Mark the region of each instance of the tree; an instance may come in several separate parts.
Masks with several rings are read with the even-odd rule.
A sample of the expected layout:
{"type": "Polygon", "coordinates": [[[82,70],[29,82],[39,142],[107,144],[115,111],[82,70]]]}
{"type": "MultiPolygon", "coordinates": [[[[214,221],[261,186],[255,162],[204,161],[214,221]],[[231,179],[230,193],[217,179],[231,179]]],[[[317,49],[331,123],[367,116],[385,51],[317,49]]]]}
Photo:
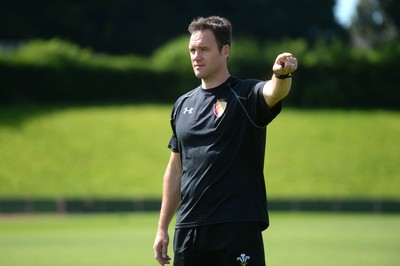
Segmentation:
{"type": "Polygon", "coordinates": [[[384,43],[396,41],[398,37],[398,27],[397,27],[399,20],[399,1],[387,0],[360,0],[357,7],[357,13],[350,28],[350,33],[353,44],[362,49],[373,49],[384,43]],[[396,22],[393,18],[397,19],[397,26],[396,22]]]}
{"type": "Polygon", "coordinates": [[[302,38],[311,41],[321,37],[328,39],[340,38],[344,31],[334,20],[333,11],[335,0],[316,1],[312,0],[222,0],[218,1],[212,0],[120,0],[116,1],[110,0],[13,0],[2,3],[0,10],[0,39],[5,40],[25,40],[35,38],[47,39],[56,37],[73,42],[85,47],[91,47],[94,51],[118,54],[134,53],[139,54],[149,54],[170,40],[187,33],[187,26],[193,18],[200,16],[220,15],[228,17],[234,25],[234,37],[243,37],[255,39],[262,42],[287,38],[302,38]]]}

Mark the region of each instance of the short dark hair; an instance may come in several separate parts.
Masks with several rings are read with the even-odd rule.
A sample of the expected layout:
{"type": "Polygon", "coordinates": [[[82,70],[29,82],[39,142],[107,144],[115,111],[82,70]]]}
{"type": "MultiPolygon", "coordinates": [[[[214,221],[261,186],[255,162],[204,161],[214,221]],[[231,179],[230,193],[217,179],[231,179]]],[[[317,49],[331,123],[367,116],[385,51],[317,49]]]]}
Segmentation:
{"type": "Polygon", "coordinates": [[[192,21],[189,26],[188,30],[191,34],[196,31],[206,30],[208,29],[213,32],[216,39],[219,50],[222,50],[223,46],[227,45],[231,46],[232,38],[232,24],[228,19],[217,16],[211,16],[206,18],[202,17],[197,18],[192,21]]]}

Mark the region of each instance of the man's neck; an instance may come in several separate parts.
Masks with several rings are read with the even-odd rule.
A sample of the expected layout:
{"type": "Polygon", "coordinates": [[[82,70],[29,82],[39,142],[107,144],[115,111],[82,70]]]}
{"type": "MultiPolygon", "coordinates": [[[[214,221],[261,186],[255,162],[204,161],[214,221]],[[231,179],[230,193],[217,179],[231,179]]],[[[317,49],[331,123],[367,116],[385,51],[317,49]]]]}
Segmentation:
{"type": "Polygon", "coordinates": [[[202,79],[202,88],[205,89],[211,89],[217,87],[225,82],[230,76],[228,69],[217,76],[213,78],[207,79],[202,79]]]}

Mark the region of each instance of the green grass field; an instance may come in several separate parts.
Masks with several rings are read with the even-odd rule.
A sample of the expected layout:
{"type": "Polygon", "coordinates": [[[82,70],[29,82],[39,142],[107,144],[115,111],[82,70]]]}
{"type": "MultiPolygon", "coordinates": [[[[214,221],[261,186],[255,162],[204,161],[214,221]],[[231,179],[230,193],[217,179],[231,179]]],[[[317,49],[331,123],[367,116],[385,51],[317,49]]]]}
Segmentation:
{"type": "MultiPolygon", "coordinates": [[[[152,250],[158,216],[153,213],[116,215],[24,216],[0,216],[0,265],[5,266],[107,266],[115,265],[122,266],[135,265],[146,266],[157,265],[152,250]]],[[[350,214],[326,213],[286,213],[272,212],[271,217],[271,227],[264,232],[264,236],[268,265],[327,266],[391,266],[398,265],[400,245],[400,215],[350,214]]]]}
{"type": "MultiPolygon", "coordinates": [[[[145,105],[79,106],[18,106],[0,107],[0,197],[41,198],[61,198],[72,197],[85,198],[96,197],[121,198],[160,197],[162,178],[170,152],[166,147],[170,137],[169,117],[172,105],[145,105]]],[[[400,111],[389,111],[299,110],[286,108],[278,118],[269,126],[266,165],[266,178],[270,198],[353,198],[400,199],[400,171],[399,167],[400,149],[400,111]]]]}

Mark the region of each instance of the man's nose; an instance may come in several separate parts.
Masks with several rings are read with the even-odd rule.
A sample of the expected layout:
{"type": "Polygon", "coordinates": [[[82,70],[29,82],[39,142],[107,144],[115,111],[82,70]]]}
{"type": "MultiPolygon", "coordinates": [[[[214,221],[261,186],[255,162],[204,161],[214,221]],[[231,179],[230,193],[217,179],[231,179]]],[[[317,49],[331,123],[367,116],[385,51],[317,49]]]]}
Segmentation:
{"type": "Polygon", "coordinates": [[[201,53],[198,51],[196,51],[193,56],[193,59],[198,60],[202,59],[201,58],[201,53]]]}

